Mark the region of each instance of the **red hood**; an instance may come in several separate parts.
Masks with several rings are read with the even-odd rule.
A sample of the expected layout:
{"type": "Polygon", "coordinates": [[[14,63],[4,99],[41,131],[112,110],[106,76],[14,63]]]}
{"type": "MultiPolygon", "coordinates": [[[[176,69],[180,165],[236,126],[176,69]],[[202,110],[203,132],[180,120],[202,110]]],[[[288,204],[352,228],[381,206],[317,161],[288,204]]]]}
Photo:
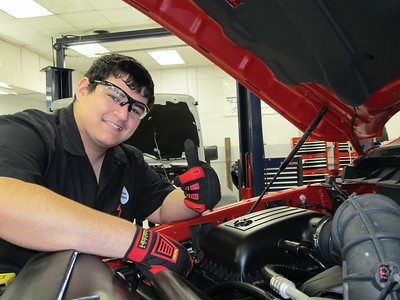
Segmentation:
{"type": "Polygon", "coordinates": [[[265,0],[232,1],[218,0],[163,0],[124,0],[129,4],[148,16],[198,51],[242,84],[302,131],[306,130],[321,108],[326,106],[328,111],[323,120],[314,131],[311,136],[319,140],[332,141],[353,141],[353,137],[363,139],[381,136],[384,125],[400,108],[400,38],[400,2],[358,1],[331,1],[327,3],[316,1],[297,1],[281,2],[265,0]]]}

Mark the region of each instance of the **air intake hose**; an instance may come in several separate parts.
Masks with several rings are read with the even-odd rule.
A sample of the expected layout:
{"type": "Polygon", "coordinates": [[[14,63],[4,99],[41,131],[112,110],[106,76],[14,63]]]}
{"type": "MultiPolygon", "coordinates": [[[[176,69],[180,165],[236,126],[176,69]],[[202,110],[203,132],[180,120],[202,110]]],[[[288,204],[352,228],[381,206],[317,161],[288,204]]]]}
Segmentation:
{"type": "Polygon", "coordinates": [[[325,259],[338,264],[342,263],[343,271],[343,281],[344,299],[358,300],[365,299],[399,299],[400,261],[400,206],[388,197],[377,194],[365,194],[358,196],[350,196],[338,209],[334,217],[323,219],[316,228],[314,239],[314,245],[325,259]]]}

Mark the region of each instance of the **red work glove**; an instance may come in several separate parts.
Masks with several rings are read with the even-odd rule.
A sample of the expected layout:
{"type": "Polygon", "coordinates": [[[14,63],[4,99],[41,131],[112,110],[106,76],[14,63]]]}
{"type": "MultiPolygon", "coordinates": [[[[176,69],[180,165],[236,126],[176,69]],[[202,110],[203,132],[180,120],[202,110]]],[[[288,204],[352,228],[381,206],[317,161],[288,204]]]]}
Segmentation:
{"type": "Polygon", "coordinates": [[[220,200],[221,196],[221,191],[218,177],[215,171],[207,164],[199,160],[196,144],[191,140],[186,140],[184,145],[186,158],[188,165],[188,171],[181,175],[176,177],[174,181],[174,184],[182,189],[185,194],[185,198],[184,202],[186,206],[200,213],[204,212],[207,209],[213,208],[220,200]]]}
{"type": "Polygon", "coordinates": [[[124,258],[129,261],[135,262],[138,269],[145,276],[144,281],[149,285],[153,277],[157,272],[165,269],[169,269],[177,273],[182,276],[187,276],[193,267],[193,261],[191,257],[184,246],[167,236],[157,232],[148,230],[139,227],[134,237],[133,241],[124,258]]]}

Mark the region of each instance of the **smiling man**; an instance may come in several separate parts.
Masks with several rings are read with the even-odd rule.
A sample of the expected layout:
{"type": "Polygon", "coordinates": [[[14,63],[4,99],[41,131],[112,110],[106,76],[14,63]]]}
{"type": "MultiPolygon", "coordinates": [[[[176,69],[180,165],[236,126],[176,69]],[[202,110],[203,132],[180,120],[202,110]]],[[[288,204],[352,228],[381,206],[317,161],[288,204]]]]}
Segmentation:
{"type": "MultiPolygon", "coordinates": [[[[185,248],[179,243],[164,235],[138,227],[132,221],[147,219],[155,224],[192,218],[207,209],[214,207],[220,198],[219,182],[216,173],[206,164],[199,162],[189,164],[189,170],[177,180],[182,189],[177,188],[161,178],[144,160],[142,153],[134,147],[123,144],[135,131],[154,103],[154,84],[148,71],[133,58],[117,54],[110,54],[97,59],[78,84],[72,104],[51,114],[32,109],[0,117],[0,272],[18,272],[32,255],[39,251],[56,251],[70,249],[101,256],[123,258],[136,263],[148,282],[157,271],[168,268],[186,276],[192,267],[192,261],[185,248]],[[168,251],[164,251],[167,244],[168,251]]],[[[186,147],[187,155],[197,157],[196,145],[188,143],[186,147]]]]}

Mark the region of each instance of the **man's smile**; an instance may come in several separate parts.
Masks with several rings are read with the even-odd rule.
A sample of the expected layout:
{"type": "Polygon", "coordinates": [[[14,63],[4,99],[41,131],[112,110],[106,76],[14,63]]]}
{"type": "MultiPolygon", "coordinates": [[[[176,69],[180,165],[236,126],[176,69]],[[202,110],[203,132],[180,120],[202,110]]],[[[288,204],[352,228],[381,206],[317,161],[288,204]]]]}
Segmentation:
{"type": "Polygon", "coordinates": [[[124,128],[108,120],[104,120],[104,122],[108,124],[119,131],[122,131],[123,129],[124,128]]]}

